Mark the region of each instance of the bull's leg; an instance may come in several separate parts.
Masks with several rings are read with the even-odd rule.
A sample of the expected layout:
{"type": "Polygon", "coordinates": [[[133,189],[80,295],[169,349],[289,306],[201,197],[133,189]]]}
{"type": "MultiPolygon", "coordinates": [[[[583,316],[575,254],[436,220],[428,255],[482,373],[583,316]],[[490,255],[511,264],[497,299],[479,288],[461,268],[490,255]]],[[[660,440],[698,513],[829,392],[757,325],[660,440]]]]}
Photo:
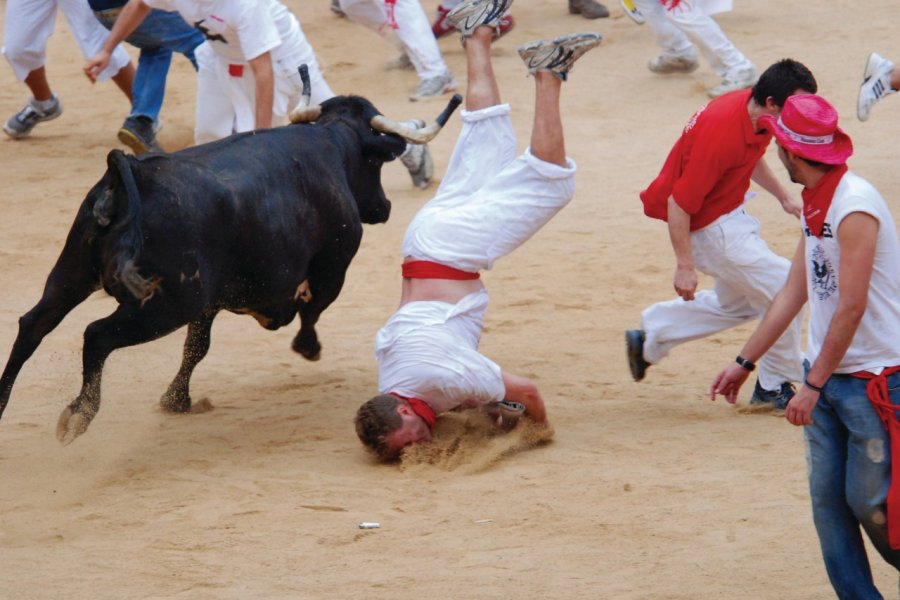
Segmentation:
{"type": "Polygon", "coordinates": [[[313,361],[320,359],[321,348],[315,328],[321,314],[337,297],[343,285],[349,260],[339,260],[318,258],[310,264],[308,275],[311,297],[308,302],[301,302],[298,310],[301,324],[300,330],[293,340],[291,348],[307,359],[313,361]]]}
{"type": "Polygon", "coordinates": [[[177,413],[188,413],[191,408],[191,399],[189,393],[189,385],[193,371],[197,365],[206,355],[209,349],[212,323],[217,313],[213,313],[204,316],[200,319],[189,324],[188,331],[184,346],[182,363],[180,368],[165,394],[161,397],[160,404],[164,410],[177,413]]]}
{"type": "Polygon", "coordinates": [[[80,281],[75,278],[75,270],[72,266],[72,271],[62,281],[56,276],[57,268],[52,272],[45,287],[41,300],[27,313],[19,319],[19,330],[4,371],[0,377],[0,416],[8,403],[14,383],[24,363],[30,358],[45,336],[55,329],[67,314],[89,296],[99,286],[93,281],[80,281]]]}
{"type": "Polygon", "coordinates": [[[143,310],[135,305],[123,304],[110,316],[92,323],[85,329],[83,355],[83,384],[79,396],[61,412],[57,426],[57,438],[64,445],[69,444],[86,430],[99,409],[102,371],[106,358],[116,349],[135,345],[156,339],[170,333],[185,324],[185,318],[175,311],[159,311],[148,308],[143,310]]]}

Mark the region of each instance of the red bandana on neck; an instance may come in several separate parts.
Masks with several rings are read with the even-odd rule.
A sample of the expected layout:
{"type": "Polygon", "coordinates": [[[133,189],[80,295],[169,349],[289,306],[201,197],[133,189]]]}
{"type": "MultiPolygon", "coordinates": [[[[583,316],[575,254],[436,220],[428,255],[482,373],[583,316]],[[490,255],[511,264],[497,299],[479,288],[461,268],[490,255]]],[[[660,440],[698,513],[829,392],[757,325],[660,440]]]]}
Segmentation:
{"type": "Polygon", "coordinates": [[[811,233],[817,237],[821,236],[825,221],[835,190],[848,168],[846,164],[841,164],[831,169],[811,188],[804,188],[801,193],[803,201],[803,212],[807,227],[811,233]]]}
{"type": "Polygon", "coordinates": [[[436,423],[436,413],[427,403],[419,399],[410,397],[405,397],[390,391],[390,394],[407,402],[416,415],[423,419],[428,426],[429,430],[433,430],[436,423]]]}

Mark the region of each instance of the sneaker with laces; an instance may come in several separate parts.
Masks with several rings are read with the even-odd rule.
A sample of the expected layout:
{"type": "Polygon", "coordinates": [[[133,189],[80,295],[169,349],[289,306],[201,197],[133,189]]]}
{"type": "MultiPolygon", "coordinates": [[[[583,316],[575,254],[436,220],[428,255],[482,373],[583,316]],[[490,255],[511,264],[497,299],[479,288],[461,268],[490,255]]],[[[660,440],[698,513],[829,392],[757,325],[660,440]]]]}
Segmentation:
{"type": "Polygon", "coordinates": [[[797,392],[791,382],[783,382],[777,390],[767,390],[763,389],[758,379],[757,379],[752,396],[750,400],[750,405],[765,406],[770,406],[776,410],[785,410],[789,402],[797,392]]]}
{"type": "Polygon", "coordinates": [[[469,37],[479,26],[491,26],[497,31],[501,17],[507,12],[513,0],[464,0],[446,14],[446,21],[459,32],[463,38],[469,37]]]}
{"type": "Polygon", "coordinates": [[[645,332],[641,330],[626,330],[625,335],[628,361],[631,373],[635,381],[640,381],[644,378],[647,368],[652,365],[646,361],[643,356],[643,347],[645,339],[645,332]]]}
{"type": "Polygon", "coordinates": [[[758,81],[758,76],[755,69],[745,69],[734,74],[730,74],[723,79],[722,83],[708,90],[708,97],[714,98],[733,91],[745,89],[752,87],[758,81]]]}
{"type": "MultiPolygon", "coordinates": [[[[457,31],[453,25],[446,19],[449,10],[439,4],[436,14],[436,19],[432,26],[432,31],[436,39],[439,39],[457,31]]],[[[510,32],[515,26],[515,20],[512,14],[504,14],[498,21],[494,39],[496,40],[510,32]]]]}
{"type": "Polygon", "coordinates": [[[37,100],[32,97],[24,107],[17,113],[8,119],[3,128],[5,133],[13,139],[18,139],[27,137],[38,123],[52,120],[60,116],[63,110],[62,105],[57,96],[55,94],[50,98],[54,101],[49,108],[41,109],[37,100]]]}
{"type": "Polygon", "coordinates": [[[659,74],[682,73],[690,73],[694,71],[698,68],[699,64],[696,57],[669,57],[662,55],[648,61],[647,67],[651,72],[659,74]]]}
{"type": "Polygon", "coordinates": [[[885,96],[896,92],[891,86],[891,75],[895,66],[893,62],[875,53],[871,53],[868,58],[864,74],[864,78],[859,90],[858,96],[857,115],[860,122],[868,119],[872,107],[885,96]]]}
{"type": "Polygon", "coordinates": [[[410,101],[417,101],[440,96],[445,93],[456,90],[457,82],[451,73],[448,71],[441,75],[421,80],[418,86],[409,96],[410,101]]]}
{"type": "Polygon", "coordinates": [[[518,52],[528,69],[528,73],[533,75],[536,71],[543,70],[552,72],[563,81],[566,81],[575,61],[588,51],[601,43],[603,37],[596,33],[579,33],[560,36],[552,40],[539,40],[527,43],[518,48],[518,52]]]}
{"type": "Polygon", "coordinates": [[[135,154],[141,154],[149,152],[162,152],[162,148],[158,144],[155,138],[154,125],[154,121],[148,117],[141,115],[129,116],[124,122],[118,133],[118,139],[132,149],[135,154]]]}
{"type": "MultiPolygon", "coordinates": [[[[429,184],[433,176],[433,161],[429,150],[427,144],[416,144],[408,143],[406,151],[399,157],[401,162],[407,169],[414,185],[420,189],[425,189],[429,184]]],[[[426,124],[422,119],[402,122],[407,125],[419,129],[423,128],[426,124]]]]}

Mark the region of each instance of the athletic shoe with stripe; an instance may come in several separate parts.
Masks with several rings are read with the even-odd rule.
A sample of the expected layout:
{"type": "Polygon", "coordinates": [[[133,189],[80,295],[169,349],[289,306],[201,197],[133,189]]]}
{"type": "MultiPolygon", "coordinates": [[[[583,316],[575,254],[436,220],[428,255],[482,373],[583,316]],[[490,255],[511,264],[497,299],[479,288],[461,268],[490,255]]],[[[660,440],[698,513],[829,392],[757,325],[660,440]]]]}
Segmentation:
{"type": "Polygon", "coordinates": [[[539,40],[527,43],[518,48],[518,53],[527,66],[530,75],[540,70],[549,71],[553,73],[563,81],[566,81],[575,61],[588,51],[601,43],[602,35],[595,33],[580,33],[560,36],[552,40],[539,40]]]}
{"type": "Polygon", "coordinates": [[[858,97],[857,116],[860,121],[866,121],[869,117],[871,108],[885,96],[896,92],[891,85],[891,74],[894,68],[894,63],[874,52],[869,55],[864,73],[864,79],[859,90],[858,97]]]}
{"type": "Polygon", "coordinates": [[[463,38],[469,37],[479,26],[491,26],[496,30],[499,26],[501,17],[505,14],[512,4],[512,0],[465,0],[450,11],[446,16],[447,22],[458,30],[463,38]]]}

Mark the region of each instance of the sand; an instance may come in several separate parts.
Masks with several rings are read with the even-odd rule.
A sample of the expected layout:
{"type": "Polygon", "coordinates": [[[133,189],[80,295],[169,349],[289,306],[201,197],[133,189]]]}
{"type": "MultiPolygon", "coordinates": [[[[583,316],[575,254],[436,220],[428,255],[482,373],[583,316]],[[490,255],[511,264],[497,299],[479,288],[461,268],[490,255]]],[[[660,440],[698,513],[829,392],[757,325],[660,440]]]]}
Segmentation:
{"type": "MultiPolygon", "coordinates": [[[[693,75],[655,76],[644,65],[656,52],[651,30],[631,23],[614,4],[612,19],[590,22],[568,14],[564,0],[516,3],[517,27],[495,50],[496,69],[524,149],[534,94],[514,50],[520,42],[577,30],[598,30],[605,45],[581,59],[563,93],[568,152],[580,166],[575,201],[533,239],[483,276],[493,297],[481,349],[507,369],[536,379],[546,398],[554,435],[548,442],[530,428],[492,437],[474,415],[443,418],[434,447],[413,452],[399,465],[378,465],[361,449],[350,424],[356,408],[376,387],[373,335],[395,307],[399,293],[399,244],[406,225],[434,190],[415,190],[400,165],[387,165],[382,181],[395,209],[388,224],[368,227],[341,296],[321,319],[322,360],[311,364],[289,349],[297,326],[266,332],[252,319],[223,313],[214,325],[212,350],[193,377],[193,399],[211,410],[177,417],[160,412],[157,402],[180,364],[183,330],[155,342],[114,352],[104,369],[103,406],[87,433],[67,447],[55,441],[56,418],[80,388],[80,353],[84,327],[114,310],[114,301],[98,293],[75,310],[43,343],[22,371],[0,425],[0,598],[417,598],[814,599],[832,597],[811,522],[801,430],[770,414],[746,414],[706,395],[710,380],[733,357],[752,328],[747,326],[678,348],[639,384],[629,377],[622,330],[637,326],[643,306],[672,297],[673,258],[664,224],[643,217],[637,193],[654,177],[679,130],[718,80],[705,63],[693,75]],[[379,529],[359,530],[359,522],[379,522],[379,529]]],[[[48,76],[66,106],[62,118],[39,126],[28,141],[0,140],[3,213],[0,219],[0,350],[4,359],[17,334],[17,319],[35,304],[83,196],[102,174],[128,103],[112,84],[91,86],[80,72],[82,59],[62,17],[49,47],[48,76]]],[[[899,100],[888,98],[865,124],[855,120],[856,89],[869,51],[896,57],[896,4],[890,0],[805,2],[743,1],[718,20],[740,48],[761,67],[788,55],[809,65],[856,145],[851,167],[877,185],[897,213],[899,100]]],[[[337,92],[363,94],[392,118],[434,118],[443,102],[408,103],[416,76],[383,68],[396,53],[373,34],[329,13],[327,0],[290,2],[327,69],[327,77],[337,92]]],[[[192,143],[194,74],[180,57],[173,66],[159,141],[171,151],[192,143]]],[[[750,206],[773,250],[789,256],[797,243],[799,227],[763,192],[750,206]]],[[[0,116],[19,110],[26,94],[7,67],[0,69],[0,116]]],[[[440,176],[460,126],[455,118],[431,146],[440,176]]],[[[876,581],[888,597],[896,597],[897,573],[872,555],[876,581]]],[[[444,39],[440,44],[455,75],[464,80],[464,57],[457,39],[444,39]]],[[[770,148],[769,163],[786,184],[788,179],[770,148]]]]}

